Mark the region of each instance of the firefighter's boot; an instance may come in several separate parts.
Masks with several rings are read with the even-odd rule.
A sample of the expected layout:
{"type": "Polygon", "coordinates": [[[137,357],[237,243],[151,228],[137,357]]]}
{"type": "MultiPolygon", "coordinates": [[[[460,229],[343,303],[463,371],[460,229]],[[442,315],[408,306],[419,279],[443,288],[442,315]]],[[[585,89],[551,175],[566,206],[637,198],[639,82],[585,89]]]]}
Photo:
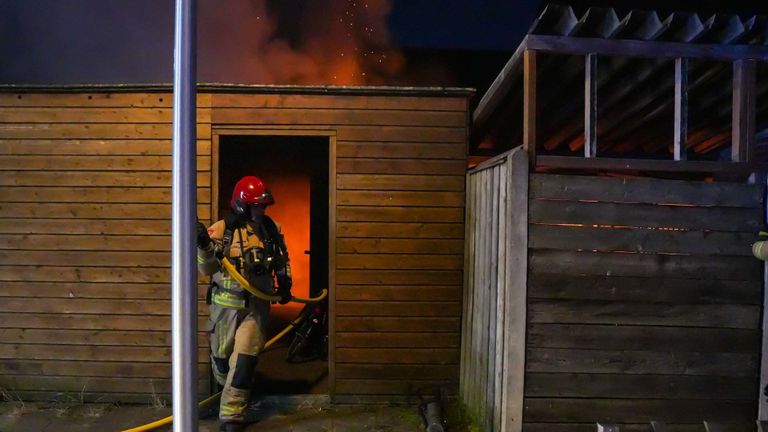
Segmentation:
{"type": "Polygon", "coordinates": [[[226,423],[222,423],[220,427],[220,431],[225,432],[243,432],[246,430],[246,426],[244,423],[234,422],[224,422],[226,423]]]}

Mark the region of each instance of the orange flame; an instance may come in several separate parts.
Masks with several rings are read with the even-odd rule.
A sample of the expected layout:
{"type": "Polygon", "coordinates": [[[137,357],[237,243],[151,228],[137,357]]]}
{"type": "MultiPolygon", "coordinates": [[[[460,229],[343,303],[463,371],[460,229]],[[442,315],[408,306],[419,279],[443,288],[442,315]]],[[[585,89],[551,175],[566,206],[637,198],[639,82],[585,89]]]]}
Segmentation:
{"type": "Polygon", "coordinates": [[[404,71],[405,64],[403,56],[393,45],[387,29],[387,21],[391,8],[390,0],[320,0],[304,3],[301,8],[260,0],[228,2],[225,8],[214,2],[201,2],[200,75],[215,81],[267,84],[325,85],[376,85],[390,82],[404,71]]]}

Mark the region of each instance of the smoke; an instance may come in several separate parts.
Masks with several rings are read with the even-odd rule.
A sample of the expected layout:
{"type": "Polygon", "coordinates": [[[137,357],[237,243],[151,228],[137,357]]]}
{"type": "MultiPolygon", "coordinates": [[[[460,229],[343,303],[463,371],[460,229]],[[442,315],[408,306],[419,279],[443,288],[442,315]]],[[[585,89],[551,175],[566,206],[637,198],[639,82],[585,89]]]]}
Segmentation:
{"type": "MultiPolygon", "coordinates": [[[[433,85],[447,82],[445,69],[424,62],[408,68],[403,54],[395,46],[387,27],[393,0],[198,0],[198,82],[214,83],[333,85],[433,85]]],[[[72,1],[50,0],[0,0],[0,83],[27,84],[68,84],[167,83],[172,81],[173,36],[174,20],[173,0],[84,0],[72,1]]]]}
{"type": "Polygon", "coordinates": [[[267,84],[321,84],[354,85],[387,84],[397,80],[405,69],[405,62],[401,53],[393,47],[387,27],[387,19],[391,6],[389,0],[285,0],[281,1],[253,0],[228,1],[225,8],[216,0],[203,0],[200,6],[200,36],[198,65],[201,76],[215,82],[227,81],[267,84]]]}

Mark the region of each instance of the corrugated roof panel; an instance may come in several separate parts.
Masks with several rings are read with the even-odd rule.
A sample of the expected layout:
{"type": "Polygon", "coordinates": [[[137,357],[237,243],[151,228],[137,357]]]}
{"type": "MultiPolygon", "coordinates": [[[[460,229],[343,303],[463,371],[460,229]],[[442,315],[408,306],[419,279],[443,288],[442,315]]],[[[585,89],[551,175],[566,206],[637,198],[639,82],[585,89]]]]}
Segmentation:
{"type": "Polygon", "coordinates": [[[758,45],[768,45],[768,18],[764,16],[754,16],[744,21],[745,33],[739,37],[737,43],[753,44],[758,45]]]}
{"type": "Polygon", "coordinates": [[[575,28],[578,22],[576,15],[570,6],[554,5],[550,4],[544,10],[538,18],[534,22],[528,33],[550,35],[567,36],[571,34],[575,28]]]}
{"type": "Polygon", "coordinates": [[[653,40],[665,30],[665,25],[659,18],[655,11],[637,10],[632,10],[620,22],[613,36],[615,38],[624,39],[653,40]]]}
{"type": "Polygon", "coordinates": [[[577,17],[570,6],[549,4],[529,29],[529,34],[567,36],[612,39],[624,39],[650,41],[654,40],[693,43],[722,44],[745,44],[768,45],[768,23],[765,16],[754,16],[743,22],[736,14],[714,14],[704,21],[697,13],[675,12],[661,19],[655,10],[633,10],[621,19],[613,8],[590,7],[581,17],[577,17]]]}
{"type": "Polygon", "coordinates": [[[715,14],[708,18],[704,23],[706,29],[700,37],[696,39],[696,42],[707,43],[728,44],[738,39],[746,30],[741,20],[737,15],[729,14],[715,14]]]}
{"type": "Polygon", "coordinates": [[[676,12],[669,15],[664,21],[665,29],[662,34],[657,37],[658,40],[676,42],[691,42],[701,35],[704,31],[705,27],[698,14],[694,13],[680,12],[676,12]]]}
{"type": "Polygon", "coordinates": [[[620,22],[615,12],[612,8],[603,8],[593,7],[588,9],[578,22],[577,27],[573,33],[574,36],[583,37],[610,38],[617,30],[620,22]]]}

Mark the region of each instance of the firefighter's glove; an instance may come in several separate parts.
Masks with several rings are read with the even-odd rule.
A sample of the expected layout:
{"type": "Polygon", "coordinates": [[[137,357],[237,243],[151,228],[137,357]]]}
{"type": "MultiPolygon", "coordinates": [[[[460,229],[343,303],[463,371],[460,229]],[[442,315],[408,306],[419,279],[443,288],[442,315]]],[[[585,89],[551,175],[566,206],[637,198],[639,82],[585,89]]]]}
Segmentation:
{"type": "Polygon", "coordinates": [[[276,277],[278,285],[281,289],[285,290],[290,291],[292,287],[292,278],[288,277],[286,273],[282,271],[276,273],[276,277]]]}
{"type": "Polygon", "coordinates": [[[281,296],[280,297],[280,299],[277,303],[284,304],[290,302],[293,297],[291,294],[291,290],[287,290],[281,289],[277,291],[277,295],[281,296]]]}
{"type": "Polygon", "coordinates": [[[207,249],[211,242],[211,239],[208,233],[208,231],[204,224],[198,221],[197,224],[197,244],[199,248],[203,249],[207,249]]]}
{"type": "Polygon", "coordinates": [[[280,298],[281,299],[277,302],[282,305],[286,304],[290,302],[292,298],[290,287],[284,288],[283,286],[279,286],[278,288],[278,292],[277,293],[280,298]]]}
{"type": "Polygon", "coordinates": [[[768,261],[768,232],[761,230],[757,235],[755,241],[752,246],[752,252],[755,257],[763,261],[768,261]]]}
{"type": "Polygon", "coordinates": [[[278,302],[281,304],[285,304],[289,302],[292,298],[291,293],[292,282],[292,278],[288,276],[286,269],[282,269],[277,271],[275,275],[278,286],[278,294],[282,299],[278,302]]]}

